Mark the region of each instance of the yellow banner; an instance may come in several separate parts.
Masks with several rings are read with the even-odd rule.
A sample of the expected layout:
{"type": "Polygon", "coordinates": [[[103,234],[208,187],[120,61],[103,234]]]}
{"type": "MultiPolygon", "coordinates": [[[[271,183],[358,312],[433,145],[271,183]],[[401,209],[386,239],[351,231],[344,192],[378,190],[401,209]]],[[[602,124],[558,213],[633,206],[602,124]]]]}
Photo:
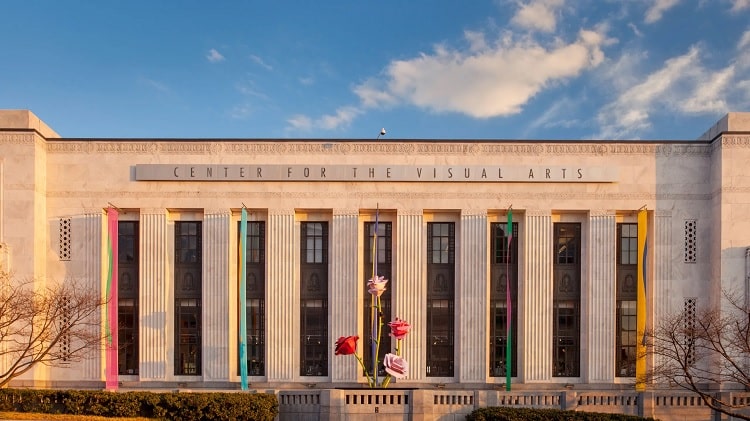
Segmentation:
{"type": "Polygon", "coordinates": [[[646,291],[647,259],[647,211],[644,209],[639,211],[638,216],[638,259],[637,278],[637,331],[636,354],[636,390],[640,391],[645,390],[646,386],[645,378],[647,365],[646,362],[646,346],[645,335],[647,314],[646,291]]]}

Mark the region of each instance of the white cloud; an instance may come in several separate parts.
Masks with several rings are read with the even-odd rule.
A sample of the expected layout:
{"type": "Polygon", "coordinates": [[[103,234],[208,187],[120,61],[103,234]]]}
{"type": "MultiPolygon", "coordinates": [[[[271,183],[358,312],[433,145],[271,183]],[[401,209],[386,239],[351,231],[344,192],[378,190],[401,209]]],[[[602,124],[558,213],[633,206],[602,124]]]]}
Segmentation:
{"type": "Polygon", "coordinates": [[[577,76],[586,70],[595,67],[603,61],[604,55],[600,47],[608,41],[602,33],[583,30],[576,41],[568,44],[556,41],[554,46],[547,47],[529,39],[515,41],[507,36],[494,45],[483,50],[467,52],[437,46],[433,54],[423,54],[416,58],[394,61],[386,69],[386,80],[376,87],[377,83],[369,81],[354,88],[364,106],[391,105],[397,101],[437,112],[455,112],[478,118],[485,118],[515,114],[520,112],[524,104],[545,88],[577,76]]]}
{"type": "Polygon", "coordinates": [[[557,101],[542,114],[529,124],[529,129],[548,128],[554,128],[558,127],[565,128],[569,128],[581,125],[581,121],[573,115],[578,108],[582,100],[578,99],[574,100],[567,97],[557,101]]]}
{"type": "Polygon", "coordinates": [[[302,131],[310,131],[313,126],[313,121],[308,117],[304,115],[295,115],[288,119],[287,122],[290,126],[291,129],[302,131]]]}
{"type": "Polygon", "coordinates": [[[270,71],[273,70],[273,67],[265,62],[261,57],[254,55],[250,55],[250,59],[257,64],[265,69],[270,71]]]}
{"type": "Polygon", "coordinates": [[[243,120],[249,118],[254,112],[254,108],[249,104],[241,104],[234,106],[230,112],[230,116],[235,119],[243,120]]]}
{"type": "Polygon", "coordinates": [[[321,116],[321,118],[313,119],[305,115],[295,115],[286,121],[289,125],[286,129],[287,131],[294,130],[292,131],[309,132],[316,129],[323,130],[333,130],[348,127],[357,115],[362,114],[362,109],[352,106],[345,106],[337,109],[335,113],[321,116]]]}
{"type": "Polygon", "coordinates": [[[744,50],[750,49],[750,29],[743,34],[738,43],[737,48],[740,51],[746,51],[744,50]]]}
{"type": "Polygon", "coordinates": [[[150,87],[158,91],[163,92],[168,92],[169,90],[168,86],[162,82],[147,78],[143,77],[139,79],[140,83],[150,87]]]}
{"type": "Polygon", "coordinates": [[[739,12],[745,9],[750,9],[750,0],[731,0],[732,4],[731,12],[739,12]]]}
{"type": "Polygon", "coordinates": [[[728,111],[729,107],[725,99],[731,87],[735,72],[734,65],[718,70],[706,69],[701,62],[700,49],[694,45],[686,54],[667,60],[662,68],[648,75],[642,82],[633,84],[622,91],[617,99],[601,109],[597,116],[601,129],[597,137],[608,139],[634,138],[650,128],[653,115],[665,110],[687,114],[715,114],[728,111]]]}
{"type": "Polygon", "coordinates": [[[525,4],[519,3],[520,8],[513,17],[511,21],[514,24],[527,29],[543,31],[544,32],[551,32],[555,31],[557,18],[556,13],[559,8],[563,6],[564,0],[533,0],[525,4]]]}
{"type": "Polygon", "coordinates": [[[218,52],[217,50],[212,48],[212,50],[211,48],[206,56],[206,59],[210,62],[219,62],[224,60],[225,59],[223,55],[218,52]]]}
{"type": "Polygon", "coordinates": [[[337,129],[341,127],[345,127],[349,125],[357,115],[361,114],[361,110],[352,106],[345,106],[337,109],[335,114],[331,115],[325,115],[314,122],[316,126],[326,130],[330,130],[337,129]]]}
{"type": "Polygon", "coordinates": [[[645,17],[645,22],[650,24],[659,21],[663,16],[664,12],[677,5],[680,0],[653,0],[653,4],[651,6],[647,11],[645,17]]]}
{"type": "Polygon", "coordinates": [[[315,79],[312,77],[301,77],[299,78],[298,79],[299,83],[305,86],[310,86],[314,84],[315,83],[315,79]]]}
{"type": "Polygon", "coordinates": [[[628,26],[638,38],[643,36],[643,34],[634,23],[628,23],[628,26]]]}

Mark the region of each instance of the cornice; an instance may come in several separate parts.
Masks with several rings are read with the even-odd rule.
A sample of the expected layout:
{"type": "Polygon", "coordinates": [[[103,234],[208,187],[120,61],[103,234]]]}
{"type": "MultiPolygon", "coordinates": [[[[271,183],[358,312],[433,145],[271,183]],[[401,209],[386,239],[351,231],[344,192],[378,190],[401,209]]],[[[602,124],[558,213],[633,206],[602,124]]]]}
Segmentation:
{"type": "MultiPolygon", "coordinates": [[[[415,141],[403,142],[328,142],[324,141],[312,142],[233,141],[225,142],[212,140],[180,141],[139,140],[125,141],[72,141],[45,142],[48,153],[175,155],[229,155],[233,156],[282,155],[397,155],[430,156],[580,156],[636,155],[673,156],[679,155],[702,156],[710,155],[713,146],[700,143],[653,144],[617,142],[585,143],[551,143],[543,141],[531,142],[473,142],[449,141],[437,143],[415,141]]],[[[34,136],[27,134],[0,135],[0,141],[7,137],[6,143],[28,141],[34,136]]],[[[730,136],[725,138],[729,143],[748,138],[740,136],[730,136]]],[[[741,140],[742,145],[746,145],[748,140],[741,140]]]]}

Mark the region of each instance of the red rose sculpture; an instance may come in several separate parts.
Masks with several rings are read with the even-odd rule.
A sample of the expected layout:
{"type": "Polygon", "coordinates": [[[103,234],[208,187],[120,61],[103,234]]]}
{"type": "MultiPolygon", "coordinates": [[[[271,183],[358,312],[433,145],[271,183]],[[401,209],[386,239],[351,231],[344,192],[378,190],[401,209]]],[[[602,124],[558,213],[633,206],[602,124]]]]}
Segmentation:
{"type": "Polygon", "coordinates": [[[357,341],[360,338],[356,335],[352,335],[354,336],[341,337],[336,341],[335,346],[335,355],[350,355],[355,353],[356,349],[357,341]]]}

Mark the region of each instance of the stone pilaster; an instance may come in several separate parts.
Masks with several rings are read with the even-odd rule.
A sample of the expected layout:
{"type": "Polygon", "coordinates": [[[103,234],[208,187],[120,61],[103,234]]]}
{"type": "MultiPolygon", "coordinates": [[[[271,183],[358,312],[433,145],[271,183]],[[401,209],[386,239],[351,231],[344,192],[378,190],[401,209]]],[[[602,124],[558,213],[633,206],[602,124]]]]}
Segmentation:
{"type": "Polygon", "coordinates": [[[651,262],[655,262],[653,271],[648,271],[646,275],[647,313],[647,328],[653,327],[654,320],[660,320],[675,310],[674,303],[679,301],[682,306],[682,296],[673,298],[672,283],[673,274],[672,269],[673,253],[672,222],[672,214],[668,211],[655,211],[653,228],[648,233],[649,238],[653,237],[655,241],[649,240],[647,253],[653,257],[647,255],[647,268],[651,266],[651,262]],[[652,284],[648,281],[653,278],[652,284]]]}
{"type": "Polygon", "coordinates": [[[395,277],[398,281],[394,286],[392,293],[393,301],[393,318],[398,317],[409,322],[412,326],[412,330],[403,343],[403,354],[409,365],[409,375],[407,380],[420,380],[425,377],[426,345],[426,280],[424,272],[426,257],[426,249],[424,222],[422,210],[403,211],[399,209],[397,217],[396,232],[396,252],[395,277]]]}
{"type": "Polygon", "coordinates": [[[520,306],[524,313],[521,319],[523,336],[519,339],[522,346],[519,350],[519,355],[523,355],[520,374],[525,382],[533,382],[544,381],[551,379],[552,369],[552,315],[553,279],[552,273],[553,229],[550,211],[527,211],[525,216],[524,261],[524,282],[519,282],[519,300],[523,302],[520,306]]]}
{"type": "Polygon", "coordinates": [[[614,365],[616,325],[615,314],[616,282],[616,220],[614,211],[591,211],[589,220],[590,232],[589,251],[591,272],[589,288],[582,288],[582,294],[586,300],[582,315],[588,318],[588,355],[582,355],[582,363],[587,364],[588,382],[593,383],[613,382],[615,369],[614,365]]]}
{"type": "Polygon", "coordinates": [[[294,211],[290,209],[271,209],[268,216],[267,231],[267,255],[266,312],[267,322],[266,329],[267,341],[266,374],[269,382],[292,381],[299,366],[298,345],[299,315],[298,301],[299,297],[299,278],[296,273],[295,268],[297,249],[296,243],[294,211]]]}
{"type": "MultiPolygon", "coordinates": [[[[358,217],[359,213],[357,209],[334,209],[332,227],[330,235],[331,251],[330,255],[331,269],[331,286],[330,293],[331,301],[329,306],[331,327],[331,345],[338,337],[353,335],[358,332],[358,316],[361,312],[361,305],[362,299],[358,298],[362,291],[359,287],[361,278],[358,274],[358,217]]],[[[356,382],[358,373],[358,366],[351,358],[333,357],[331,361],[331,377],[333,382],[356,382]]],[[[359,343],[360,350],[365,342],[362,338],[359,343]]]]}
{"type": "Polygon", "coordinates": [[[172,286],[172,282],[168,277],[167,269],[169,260],[168,246],[172,240],[168,238],[167,219],[166,209],[142,209],[140,216],[140,234],[141,248],[140,253],[141,259],[139,273],[140,284],[139,321],[139,345],[140,365],[139,374],[142,381],[164,380],[167,375],[167,368],[172,366],[168,351],[168,345],[172,343],[173,329],[170,323],[174,318],[169,314],[168,291],[172,286]]]}
{"type": "Polygon", "coordinates": [[[487,376],[487,366],[488,322],[487,318],[488,298],[488,238],[487,215],[486,211],[462,211],[460,223],[460,258],[459,279],[456,283],[456,298],[459,324],[457,333],[458,357],[457,372],[460,382],[475,383],[484,382],[487,376]]]}
{"type": "MultiPolygon", "coordinates": [[[[231,280],[229,279],[230,259],[230,225],[231,217],[229,209],[208,211],[204,214],[203,249],[204,262],[202,275],[203,281],[202,286],[203,306],[202,357],[203,381],[229,381],[231,367],[236,366],[229,361],[229,334],[229,288],[231,280]]],[[[236,336],[238,332],[231,332],[236,336]]]]}

